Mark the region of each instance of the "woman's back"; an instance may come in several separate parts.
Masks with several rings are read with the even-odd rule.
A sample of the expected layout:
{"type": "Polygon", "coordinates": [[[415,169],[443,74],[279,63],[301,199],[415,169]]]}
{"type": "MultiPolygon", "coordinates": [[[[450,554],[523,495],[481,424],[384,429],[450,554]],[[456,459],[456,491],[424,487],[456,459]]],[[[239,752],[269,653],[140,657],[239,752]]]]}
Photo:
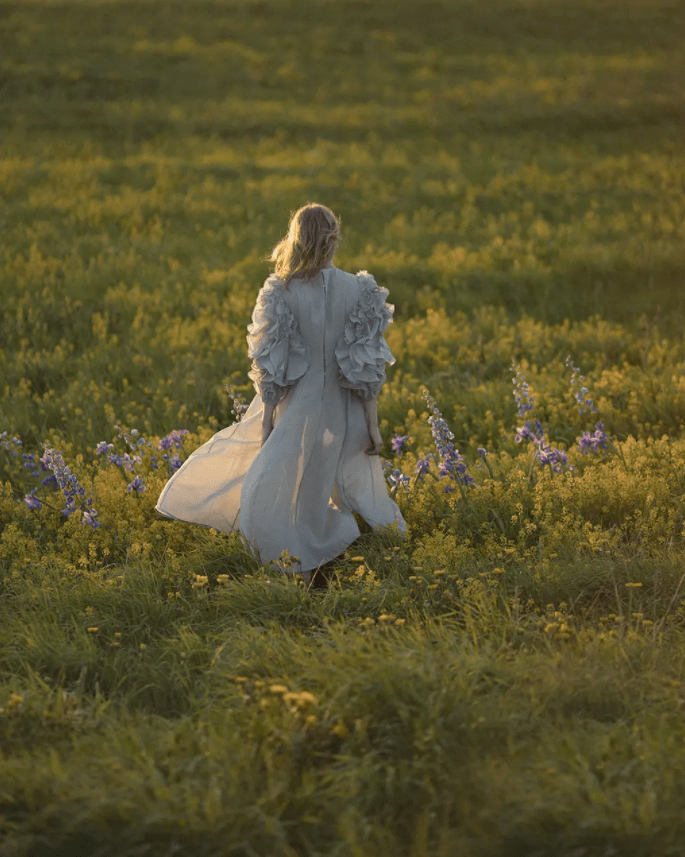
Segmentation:
{"type": "Polygon", "coordinates": [[[360,291],[360,281],[358,277],[332,266],[324,270],[311,280],[293,279],[283,291],[283,295],[301,335],[310,350],[309,374],[320,376],[320,381],[337,382],[339,373],[335,355],[336,346],[343,335],[345,326],[359,299],[360,291]]]}

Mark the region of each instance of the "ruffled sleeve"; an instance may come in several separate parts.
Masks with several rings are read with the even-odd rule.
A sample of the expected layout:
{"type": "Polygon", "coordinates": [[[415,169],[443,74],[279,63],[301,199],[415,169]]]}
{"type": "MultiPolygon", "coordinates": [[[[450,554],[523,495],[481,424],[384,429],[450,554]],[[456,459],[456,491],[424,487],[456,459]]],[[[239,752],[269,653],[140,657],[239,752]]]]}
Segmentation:
{"type": "Polygon", "coordinates": [[[276,404],[286,392],[287,388],[303,376],[309,367],[310,359],[309,349],[300,333],[295,320],[283,294],[283,288],[280,281],[272,275],[265,283],[259,293],[252,317],[252,322],[248,327],[248,355],[252,361],[252,368],[248,374],[264,402],[268,404],[276,404]]]}
{"type": "Polygon", "coordinates": [[[338,380],[340,385],[356,392],[365,400],[377,396],[385,380],[385,364],[394,364],[395,360],[382,333],[392,321],[394,306],[385,302],[389,293],[387,289],[379,287],[372,275],[363,270],[357,274],[361,289],[358,303],[346,322],[343,334],[336,345],[335,354],[338,365],[338,380]]]}

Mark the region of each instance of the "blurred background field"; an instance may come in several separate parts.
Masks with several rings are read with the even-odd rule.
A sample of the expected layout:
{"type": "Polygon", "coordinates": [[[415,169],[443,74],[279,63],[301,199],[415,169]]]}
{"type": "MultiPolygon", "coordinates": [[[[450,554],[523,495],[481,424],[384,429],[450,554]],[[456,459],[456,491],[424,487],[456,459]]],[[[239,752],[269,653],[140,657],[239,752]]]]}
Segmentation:
{"type": "Polygon", "coordinates": [[[685,52],[685,6],[677,0],[479,0],[338,2],[308,0],[0,2],[0,433],[7,431],[0,458],[0,855],[427,855],[646,855],[683,853],[683,521],[685,517],[685,52]],[[244,333],[258,289],[269,270],[265,256],[285,230],[290,212],[309,199],[329,205],[343,218],[343,239],[336,263],[347,270],[369,269],[390,291],[397,318],[387,337],[398,360],[379,402],[388,459],[413,480],[396,494],[412,530],[407,541],[367,534],[335,565],[330,588],[309,591],[255,562],[235,539],[156,518],[152,507],[169,471],[144,455],[137,471],[147,490],[129,490],[134,474],[94,453],[101,441],[126,449],[120,426],[155,445],[173,430],[186,429],[182,455],[235,418],[228,386],[250,399],[244,333]],[[100,513],[98,530],[60,514],[60,493],[41,488],[42,508],[30,509],[22,498],[38,484],[22,455],[41,455],[43,441],[61,450],[100,513]],[[443,482],[415,479],[415,462],[433,449],[421,389],[434,394],[477,485],[445,495],[443,482]],[[511,391],[511,362],[522,365],[547,437],[576,470],[545,468],[514,435],[521,423],[511,391]],[[598,413],[578,412],[566,356],[581,368],[598,413]],[[576,441],[601,419],[608,449],[583,455],[576,441]],[[394,433],[409,437],[400,457],[389,446],[394,433]]]}

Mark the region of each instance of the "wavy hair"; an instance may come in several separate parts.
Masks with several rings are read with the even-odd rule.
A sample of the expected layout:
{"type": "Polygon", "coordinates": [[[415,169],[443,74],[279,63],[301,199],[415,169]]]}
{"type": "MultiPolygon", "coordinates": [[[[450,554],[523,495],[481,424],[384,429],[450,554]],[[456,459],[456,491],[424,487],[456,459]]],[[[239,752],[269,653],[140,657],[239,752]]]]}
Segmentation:
{"type": "Polygon", "coordinates": [[[286,288],[291,280],[297,277],[305,280],[314,278],[330,261],[335,253],[340,239],[340,220],[328,207],[315,203],[308,203],[291,215],[287,235],[274,247],[269,260],[275,263],[274,273],[283,280],[286,288]]]}

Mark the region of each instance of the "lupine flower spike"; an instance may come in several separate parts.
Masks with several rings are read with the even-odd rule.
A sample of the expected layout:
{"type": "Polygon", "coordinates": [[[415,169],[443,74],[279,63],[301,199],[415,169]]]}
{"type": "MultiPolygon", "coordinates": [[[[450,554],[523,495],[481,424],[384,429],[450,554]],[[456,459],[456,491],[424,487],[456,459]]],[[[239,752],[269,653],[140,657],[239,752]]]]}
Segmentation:
{"type": "Polygon", "coordinates": [[[13,457],[17,457],[18,453],[16,448],[21,448],[23,445],[22,440],[15,436],[10,438],[7,431],[5,431],[0,434],[0,446],[10,452],[13,457]]]}
{"type": "Polygon", "coordinates": [[[240,421],[243,415],[248,408],[248,404],[245,398],[231,385],[226,385],[225,389],[232,403],[232,410],[237,420],[240,421]]]}
{"type": "MultiPolygon", "coordinates": [[[[568,464],[568,455],[562,450],[551,447],[545,436],[544,429],[540,421],[536,419],[533,423],[529,420],[516,429],[515,440],[518,444],[525,440],[532,442],[535,448],[535,458],[542,468],[548,464],[552,472],[560,472],[564,470],[574,470],[573,466],[568,464]]],[[[533,400],[529,393],[528,386],[519,364],[511,368],[515,372],[514,385],[514,395],[517,405],[517,411],[520,417],[533,408],[533,400]]]]}
{"type": "Polygon", "coordinates": [[[94,508],[92,498],[85,499],[85,490],[79,483],[77,478],[67,466],[61,453],[48,444],[43,444],[44,455],[40,460],[45,467],[53,472],[56,482],[66,501],[65,507],[61,512],[67,517],[79,509],[82,513],[81,522],[88,525],[96,530],[101,524],[96,520],[98,513],[94,508]]]}
{"type": "Polygon", "coordinates": [[[405,444],[409,438],[409,435],[401,436],[396,434],[393,438],[391,442],[391,447],[398,457],[401,457],[403,449],[405,444]]]}
{"type": "MultiPolygon", "coordinates": [[[[438,470],[440,478],[447,478],[458,483],[460,490],[474,484],[473,478],[468,474],[465,462],[453,442],[454,436],[439,410],[435,401],[425,389],[422,396],[432,414],[428,419],[439,460],[438,470]]],[[[446,484],[444,492],[448,493],[455,489],[452,485],[446,484]]]]}
{"type": "Polygon", "coordinates": [[[587,410],[597,414],[597,409],[594,404],[592,399],[588,398],[589,392],[588,388],[584,385],[585,377],[581,375],[579,367],[575,366],[569,354],[565,361],[566,367],[572,370],[572,374],[570,384],[573,389],[575,399],[578,405],[579,414],[583,414],[587,410]]]}
{"type": "Polygon", "coordinates": [[[390,472],[387,478],[391,486],[390,493],[395,493],[398,487],[402,487],[406,489],[410,483],[410,478],[402,473],[401,469],[397,468],[390,472]]]}
{"type": "Polygon", "coordinates": [[[607,450],[608,444],[608,438],[606,434],[603,430],[603,422],[598,422],[595,427],[595,431],[591,433],[588,430],[578,437],[578,446],[581,452],[585,454],[592,452],[597,452],[601,449],[607,450]]]}
{"type": "MultiPolygon", "coordinates": [[[[168,435],[161,439],[158,445],[158,449],[163,450],[169,450],[173,448],[177,450],[182,450],[183,437],[188,434],[188,430],[183,429],[179,430],[174,430],[168,435]]],[[[178,453],[174,452],[171,456],[166,452],[161,458],[168,463],[172,472],[182,467],[183,462],[178,453]]]]}
{"type": "Polygon", "coordinates": [[[134,491],[138,493],[142,493],[146,490],[146,486],[140,476],[136,475],[134,479],[129,483],[127,487],[127,491],[130,492],[134,491]]]}
{"type": "Polygon", "coordinates": [[[38,488],[34,488],[31,492],[24,497],[24,502],[30,510],[38,510],[42,508],[42,504],[40,500],[35,495],[38,488]]]}
{"type": "Polygon", "coordinates": [[[517,411],[519,418],[523,418],[528,411],[532,410],[534,404],[534,400],[530,394],[529,387],[527,382],[523,374],[520,364],[512,364],[511,370],[514,374],[512,381],[514,388],[514,396],[517,406],[517,411]]]}
{"type": "Polygon", "coordinates": [[[417,460],[416,469],[415,469],[417,481],[423,481],[423,476],[431,471],[431,464],[434,460],[434,456],[431,454],[417,460]]]}

